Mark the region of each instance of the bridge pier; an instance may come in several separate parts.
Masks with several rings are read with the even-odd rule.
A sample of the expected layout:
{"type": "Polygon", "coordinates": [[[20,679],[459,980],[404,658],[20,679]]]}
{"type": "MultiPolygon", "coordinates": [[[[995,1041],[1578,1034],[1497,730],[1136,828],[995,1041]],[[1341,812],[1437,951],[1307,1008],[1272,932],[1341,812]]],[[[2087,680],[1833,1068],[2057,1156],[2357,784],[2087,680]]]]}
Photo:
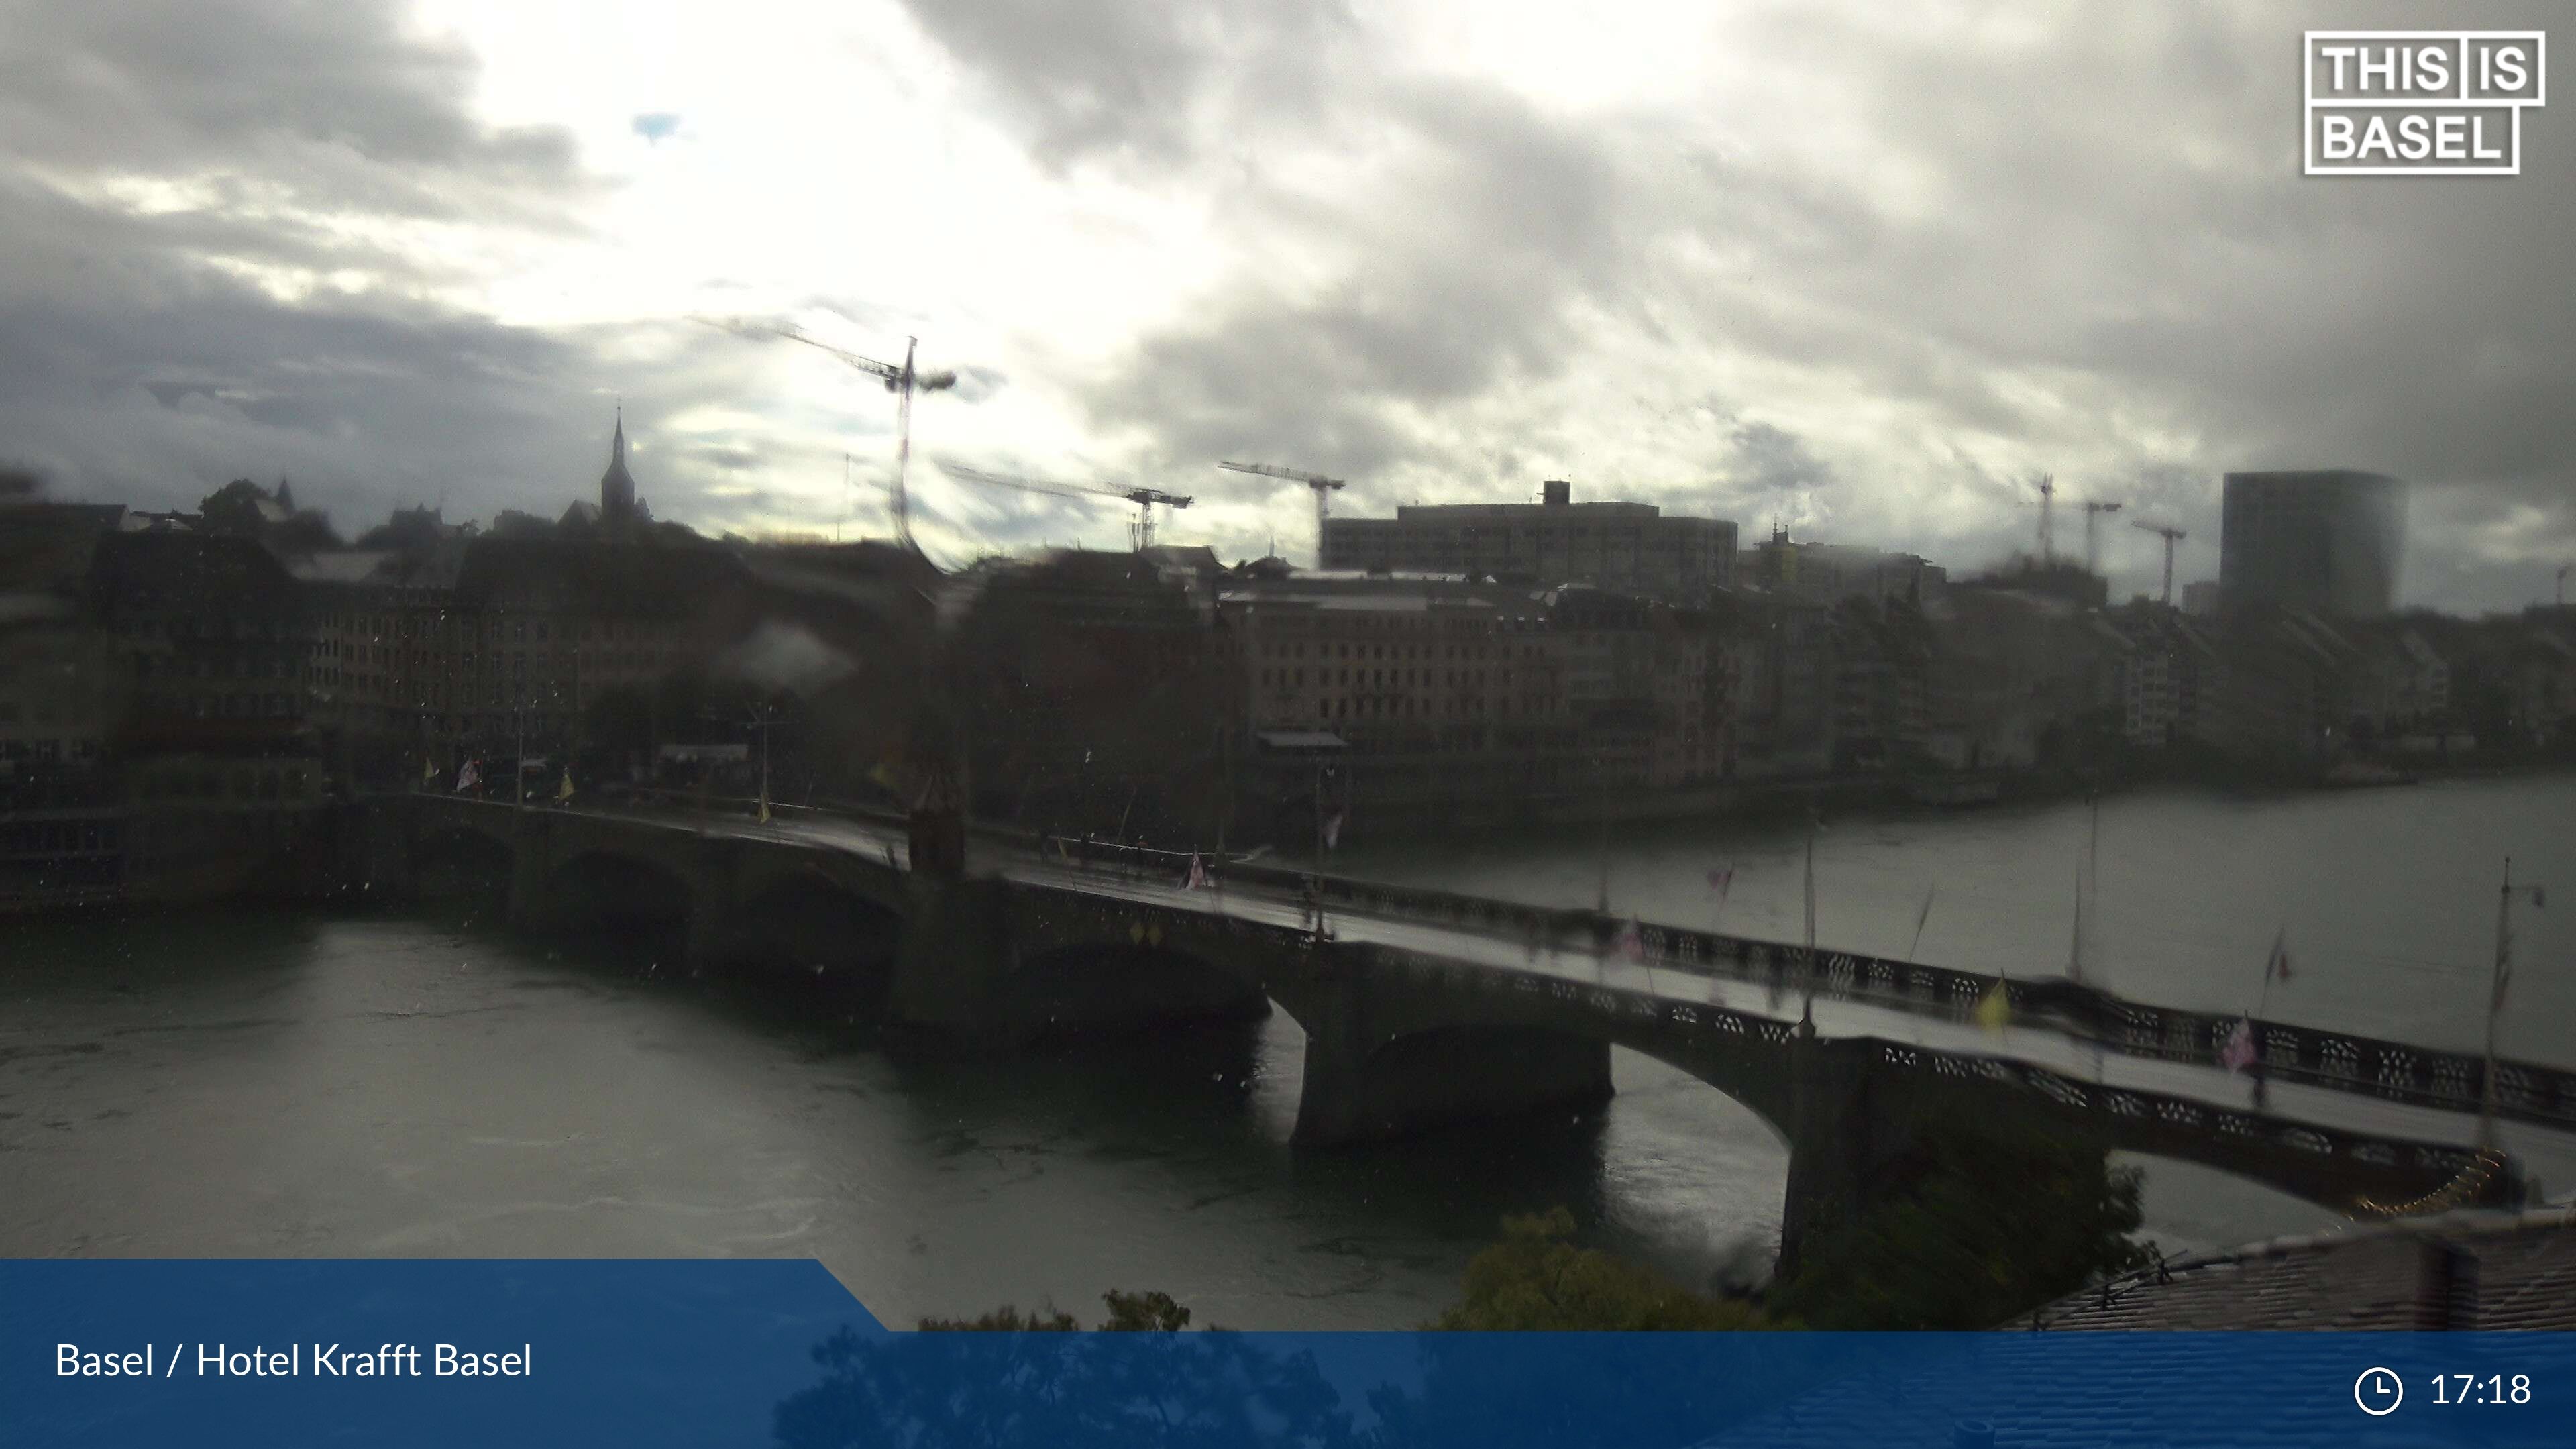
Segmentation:
{"type": "Polygon", "coordinates": [[[1795,1270],[1804,1234],[1822,1218],[1865,1210],[1890,1169],[1915,1143],[1915,1109],[1901,1083],[1883,1080],[1882,1048],[1875,1040],[1819,1040],[1810,1022],[1802,1022],[1789,1047],[1789,1134],[1791,1153],[1781,1219],[1781,1248],[1777,1271],[1783,1278],[1795,1270]]]}
{"type": "Polygon", "coordinates": [[[1291,1009],[1308,1035],[1294,1141],[1301,1145],[1330,1146],[1403,1137],[1458,1123],[1549,1110],[1583,1110],[1599,1106],[1613,1095],[1608,1041],[1524,1026],[1420,1027],[1410,1001],[1390,998],[1373,973],[1342,971],[1308,987],[1291,1009]]]}
{"type": "Polygon", "coordinates": [[[997,1001],[1000,985],[1017,960],[1010,925],[1010,886],[1000,879],[911,877],[913,909],[897,950],[887,1004],[891,1017],[902,1023],[985,1044],[1004,1045],[1011,1034],[1000,1018],[997,1001]]]}
{"type": "Polygon", "coordinates": [[[514,820],[511,833],[511,865],[506,904],[507,918],[513,929],[541,933],[555,925],[556,907],[549,881],[551,861],[546,835],[542,828],[531,830],[514,820]]]}
{"type": "Polygon", "coordinates": [[[341,885],[379,901],[411,899],[418,885],[414,849],[415,825],[407,801],[393,808],[374,808],[362,803],[344,803],[334,813],[334,828],[340,843],[341,885]]]}

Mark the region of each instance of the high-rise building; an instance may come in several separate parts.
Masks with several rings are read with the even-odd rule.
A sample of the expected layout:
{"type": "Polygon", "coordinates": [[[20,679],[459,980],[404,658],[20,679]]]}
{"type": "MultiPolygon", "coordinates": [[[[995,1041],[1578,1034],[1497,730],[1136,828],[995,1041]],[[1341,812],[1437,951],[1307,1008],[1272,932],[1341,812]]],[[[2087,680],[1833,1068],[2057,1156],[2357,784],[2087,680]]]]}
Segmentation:
{"type": "Polygon", "coordinates": [[[1736,582],[1775,596],[1828,605],[1857,596],[1879,602],[1902,598],[1923,604],[1937,598],[1948,583],[1947,570],[1917,555],[1887,552],[1865,546],[1792,541],[1786,529],[1776,526],[1769,539],[1739,553],[1735,570],[1736,582]]]}
{"type": "Polygon", "coordinates": [[[2263,603],[2300,608],[2335,617],[2356,618],[2386,614],[2393,606],[2403,545],[2404,483],[2383,475],[2343,470],[2228,473],[2225,477],[2222,524],[2221,597],[2227,608],[2263,603]]]}
{"type": "Polygon", "coordinates": [[[1403,506],[1394,519],[1328,519],[1323,526],[1322,566],[1327,569],[1451,573],[1542,585],[1577,583],[1694,605],[1730,584],[1737,551],[1737,526],[1731,521],[1663,514],[1653,505],[1630,502],[1571,502],[1569,482],[1548,481],[1540,503],[1403,506]]]}

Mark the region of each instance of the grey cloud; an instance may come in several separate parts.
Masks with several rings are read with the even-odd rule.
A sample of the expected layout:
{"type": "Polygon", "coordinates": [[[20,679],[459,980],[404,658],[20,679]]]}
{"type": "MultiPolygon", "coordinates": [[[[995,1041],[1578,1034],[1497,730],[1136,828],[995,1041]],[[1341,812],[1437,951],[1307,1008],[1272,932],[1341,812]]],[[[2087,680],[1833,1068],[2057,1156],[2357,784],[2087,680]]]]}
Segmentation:
{"type": "Polygon", "coordinates": [[[627,396],[642,489],[664,515],[720,525],[756,505],[715,491],[740,479],[757,440],[723,437],[654,457],[653,419],[711,395],[750,395],[755,356],[675,346],[672,336],[533,332],[416,299],[451,276],[443,263],[362,241],[346,223],[371,216],[470,217],[479,224],[559,224],[561,207],[591,189],[559,132],[493,132],[468,114],[474,63],[458,45],[411,37],[387,4],[54,6],[0,2],[0,119],[13,141],[0,166],[0,230],[12,243],[0,280],[0,441],[43,464],[61,493],[155,507],[187,506],[230,477],[293,477],[302,501],[328,509],[352,533],[401,505],[442,502],[452,517],[487,517],[505,507],[548,513],[592,492],[605,459],[611,390],[627,396]],[[175,184],[178,209],[133,206],[100,185],[142,176],[175,184]],[[359,275],[358,290],[311,284],[291,303],[241,279],[245,271],[282,282],[359,275]]]}
{"type": "Polygon", "coordinates": [[[397,506],[444,502],[451,517],[488,517],[505,507],[550,513],[594,492],[606,452],[612,390],[625,395],[641,489],[662,515],[721,527],[748,506],[714,491],[745,471],[721,466],[731,454],[761,450],[761,439],[733,437],[656,448],[655,420],[712,396],[757,396],[760,352],[684,348],[675,330],[542,333],[387,295],[317,295],[293,306],[181,257],[115,245],[123,233],[112,223],[97,232],[98,263],[123,285],[40,294],[0,291],[0,441],[52,475],[58,495],[183,508],[232,477],[293,477],[302,502],[325,508],[352,533],[397,506]]]}
{"type": "Polygon", "coordinates": [[[1310,108],[1320,103],[1332,52],[1351,35],[1352,23],[1337,0],[1272,0],[1213,6],[1176,6],[1156,0],[905,0],[916,23],[982,82],[998,107],[1025,131],[1035,158],[1053,169],[1096,157],[1156,168],[1194,158],[1226,129],[1212,112],[1228,100],[1274,110],[1310,108]]]}
{"type": "MultiPolygon", "coordinates": [[[[686,445],[681,455],[712,468],[727,472],[743,472],[758,469],[766,459],[757,447],[718,445],[686,445]]],[[[727,497],[749,497],[741,488],[719,490],[727,497]]]]}
{"type": "Polygon", "coordinates": [[[487,218],[497,208],[532,219],[556,213],[556,198],[582,183],[568,137],[553,130],[491,130],[466,114],[474,61],[461,45],[405,34],[400,7],[382,0],[283,6],[228,0],[92,5],[7,0],[0,4],[0,122],[18,164],[62,172],[185,178],[250,175],[304,207],[352,206],[389,213],[487,218]]]}
{"type": "Polygon", "coordinates": [[[1812,508],[1814,495],[1834,482],[1832,470],[1810,450],[1804,438],[1764,421],[1738,423],[1729,436],[1736,461],[1732,479],[1738,495],[1770,501],[1776,507],[1785,502],[1801,513],[1812,508]]]}
{"type": "Polygon", "coordinates": [[[989,399],[1008,384],[1007,375],[994,368],[970,365],[956,368],[957,380],[953,390],[954,396],[960,401],[971,404],[989,399]]]}
{"type": "MultiPolygon", "coordinates": [[[[1853,136],[1861,159],[1840,170],[1790,165],[1759,118],[1731,135],[1688,114],[1547,112],[1492,85],[1430,78],[1323,0],[1177,11],[1154,0],[920,3],[912,11],[1049,169],[1094,165],[1207,203],[1237,266],[1071,392],[1103,437],[1131,437],[1144,475],[1216,503],[1277,500],[1252,479],[1207,481],[1214,458],[1248,454],[1352,477],[1351,506],[1380,507],[1400,488],[1512,497],[1625,427],[1671,440],[1669,468],[1739,511],[1805,495],[1836,535],[1978,564],[2029,541],[2028,471],[2191,529],[2178,573],[2213,572],[2220,471],[2298,464],[2380,467],[2418,482],[2409,593],[2464,607],[2546,596],[2550,556],[2576,556],[2576,445],[2560,418],[2576,355],[2576,294],[2557,276],[2576,217],[2576,134],[2553,109],[2526,119],[2526,175],[2503,181],[2310,181],[2296,175],[2298,30],[2423,22],[2400,4],[2089,7],[2053,27],[1918,27],[1789,6],[1731,36],[1793,71],[1816,122],[1853,136]],[[1670,370],[1673,396],[1730,395],[1705,422],[1622,418],[1589,374],[1622,355],[1670,370]]],[[[446,274],[329,224],[347,213],[561,225],[588,187],[563,136],[489,131],[466,111],[473,62],[453,44],[409,38],[388,6],[55,6],[0,0],[0,236],[0,452],[41,464],[67,489],[183,503],[229,476],[291,473],[351,522],[444,488],[462,511],[558,503],[596,480],[605,389],[623,390],[646,441],[658,414],[705,397],[753,397],[777,350],[680,341],[612,373],[606,336],[528,334],[396,298],[446,274]],[[288,307],[237,280],[242,270],[369,277],[384,295],[314,294],[288,307]],[[187,182],[190,207],[152,215],[97,190],[111,174],[187,182]]],[[[646,446],[638,465],[657,511],[731,519],[764,470],[838,471],[753,435],[646,446]]],[[[924,516],[1005,541],[1114,527],[1114,512],[967,498],[933,483],[924,516]]],[[[882,439],[889,400],[859,387],[787,422],[882,439]]],[[[815,298],[879,342],[937,325],[892,308],[815,298]]],[[[2119,588],[2152,588],[2156,540],[2115,528],[2119,588]]],[[[1004,380],[971,364],[941,408],[971,406],[1004,380]]]]}
{"type": "Polygon", "coordinates": [[[1562,125],[1497,89],[1456,82],[1386,84],[1375,116],[1404,138],[1398,160],[1330,195],[1255,183],[1235,203],[1244,226],[1270,236],[1307,236],[1321,253],[1347,253],[1351,263],[1310,292],[1246,268],[1179,325],[1141,338],[1119,369],[1084,392],[1095,422],[1147,431],[1164,466],[1191,467],[1248,453],[1360,478],[1424,454],[1418,423],[1424,412],[1470,401],[1505,383],[1552,376],[1576,350],[1575,309],[1587,298],[1607,297],[1638,240],[1618,202],[1620,159],[1605,138],[1562,125]]]}
{"type": "MultiPolygon", "coordinates": [[[[2408,476],[2422,495],[2464,494],[2527,508],[2520,536],[2576,547],[2576,437],[2562,424],[2564,379],[2576,370],[2576,298],[2557,279],[2566,235],[2576,227],[2576,145],[2529,133],[2524,175],[2509,181],[2323,181],[2297,175],[2297,57],[2302,26],[2421,22],[2411,11],[2199,7],[2127,8],[1989,46],[1946,29],[1935,42],[1802,15],[1795,24],[1839,63],[1820,80],[1861,113],[1898,174],[1948,205],[1904,215],[1865,190],[1819,202],[1813,177],[1735,176],[1764,272],[1794,273],[1809,358],[1978,431],[2025,440],[2032,455],[2107,455],[2112,466],[2084,486],[2125,491],[2214,539],[2217,474],[2236,467],[2346,465],[2408,476]],[[2158,433],[2196,438],[2186,460],[2142,440],[2158,433]]],[[[2473,605],[2496,542],[2436,511],[2414,533],[2418,597],[2473,605]]],[[[1759,309],[1740,303],[1703,314],[1710,331],[1738,335],[1759,309]]],[[[2128,540],[2126,578],[2144,580],[2161,561],[2152,539],[2128,540]]],[[[1789,341],[1785,325],[1762,339],[1775,352],[1789,341]]]]}

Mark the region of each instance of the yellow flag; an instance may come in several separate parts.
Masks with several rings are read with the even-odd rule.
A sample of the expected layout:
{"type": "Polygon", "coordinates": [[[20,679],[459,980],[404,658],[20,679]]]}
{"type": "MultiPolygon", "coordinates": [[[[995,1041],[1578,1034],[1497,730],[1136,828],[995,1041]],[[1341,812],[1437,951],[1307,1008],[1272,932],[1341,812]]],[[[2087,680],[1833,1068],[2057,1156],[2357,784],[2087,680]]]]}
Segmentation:
{"type": "Polygon", "coordinates": [[[2012,1020],[2012,1010],[2004,983],[2000,981],[1980,1000],[1975,1013],[1979,1024],[1987,1030],[1999,1033],[2005,1030],[2012,1020]]]}
{"type": "Polygon", "coordinates": [[[557,801],[570,801],[574,795],[574,785],[567,766],[563,773],[556,795],[557,801]]]}
{"type": "Polygon", "coordinates": [[[422,779],[425,784],[437,778],[439,771],[433,759],[425,755],[423,763],[424,767],[422,779]]]}
{"type": "Polygon", "coordinates": [[[760,802],[758,816],[759,823],[767,824],[772,820],[768,799],[764,796],[760,802]]]}

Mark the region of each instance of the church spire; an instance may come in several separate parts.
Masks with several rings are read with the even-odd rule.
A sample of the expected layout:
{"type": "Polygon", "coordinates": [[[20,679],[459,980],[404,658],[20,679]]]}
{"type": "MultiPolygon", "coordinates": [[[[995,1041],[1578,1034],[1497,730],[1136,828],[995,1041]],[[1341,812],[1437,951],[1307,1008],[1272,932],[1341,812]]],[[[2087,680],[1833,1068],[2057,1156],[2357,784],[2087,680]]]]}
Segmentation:
{"type": "Polygon", "coordinates": [[[622,401],[617,407],[611,462],[601,481],[599,510],[603,522],[622,521],[635,513],[635,487],[626,462],[626,441],[622,433],[622,401]]]}

